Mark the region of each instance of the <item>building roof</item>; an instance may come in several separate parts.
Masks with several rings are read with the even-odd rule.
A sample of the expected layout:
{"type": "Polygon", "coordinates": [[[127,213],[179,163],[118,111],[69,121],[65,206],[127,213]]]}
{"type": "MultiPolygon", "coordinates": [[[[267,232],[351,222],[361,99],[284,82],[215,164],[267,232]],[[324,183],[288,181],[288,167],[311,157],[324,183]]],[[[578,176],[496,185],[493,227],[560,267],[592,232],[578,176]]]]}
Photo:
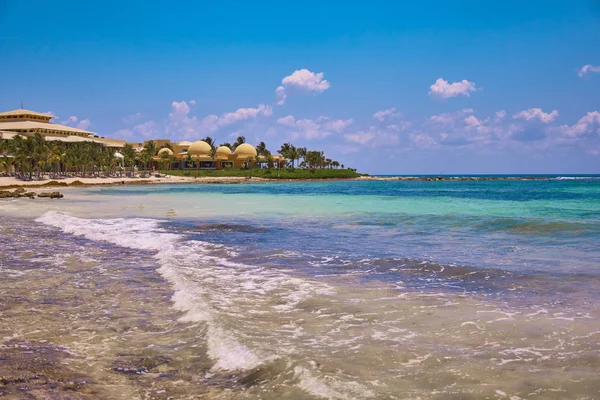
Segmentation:
{"type": "Polygon", "coordinates": [[[59,124],[50,123],[35,121],[24,120],[22,121],[14,121],[6,122],[0,121],[0,129],[7,131],[11,131],[25,129],[37,129],[53,131],[59,131],[77,134],[93,135],[95,133],[88,131],[68,126],[59,124]]]}
{"type": "Polygon", "coordinates": [[[244,144],[241,144],[236,148],[234,153],[239,157],[255,157],[257,154],[257,152],[253,145],[246,143],[242,143],[244,144]]]}
{"type": "Polygon", "coordinates": [[[187,151],[188,154],[193,155],[208,155],[210,152],[212,148],[211,147],[207,142],[201,140],[195,142],[190,145],[187,151]]]}
{"type": "Polygon", "coordinates": [[[0,116],[10,116],[27,115],[31,115],[40,117],[44,117],[49,119],[58,118],[48,113],[41,113],[29,110],[23,109],[15,109],[17,110],[13,110],[5,112],[0,113],[0,116]]]}
{"type": "Polygon", "coordinates": [[[192,142],[187,141],[184,141],[180,142],[174,143],[175,145],[180,146],[189,146],[193,144],[192,142]]]}
{"type": "Polygon", "coordinates": [[[172,150],[168,148],[164,147],[166,148],[162,148],[158,151],[157,155],[160,156],[164,153],[166,153],[170,156],[172,156],[174,154],[172,150]]]}
{"type": "Polygon", "coordinates": [[[219,155],[227,155],[227,156],[232,154],[232,152],[230,148],[226,146],[221,146],[216,149],[216,154],[219,155]]]}
{"type": "Polygon", "coordinates": [[[18,133],[6,131],[0,131],[0,138],[3,139],[7,140],[11,139],[16,136],[20,136],[18,133]]]}

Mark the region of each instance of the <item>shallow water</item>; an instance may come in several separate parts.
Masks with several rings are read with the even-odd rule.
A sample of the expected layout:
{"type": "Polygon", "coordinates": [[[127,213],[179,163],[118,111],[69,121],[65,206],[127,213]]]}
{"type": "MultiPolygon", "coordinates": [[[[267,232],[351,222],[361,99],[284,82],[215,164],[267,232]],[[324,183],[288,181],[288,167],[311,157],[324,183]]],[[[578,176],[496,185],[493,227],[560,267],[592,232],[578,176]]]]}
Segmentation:
{"type": "MultiPolygon", "coordinates": [[[[178,185],[69,189],[62,201],[8,200],[0,203],[1,229],[0,292],[2,296],[0,335],[13,369],[28,368],[28,361],[21,365],[13,349],[26,342],[32,349],[50,343],[66,353],[62,381],[77,381],[79,395],[131,398],[260,398],[401,399],[494,398],[587,399],[600,397],[599,295],[600,291],[600,180],[570,180],[536,181],[434,182],[336,182],[218,185],[178,185]]],[[[31,383],[31,389],[65,393],[61,385],[53,389],[31,383]]],[[[5,390],[19,391],[14,384],[5,390]]]]}

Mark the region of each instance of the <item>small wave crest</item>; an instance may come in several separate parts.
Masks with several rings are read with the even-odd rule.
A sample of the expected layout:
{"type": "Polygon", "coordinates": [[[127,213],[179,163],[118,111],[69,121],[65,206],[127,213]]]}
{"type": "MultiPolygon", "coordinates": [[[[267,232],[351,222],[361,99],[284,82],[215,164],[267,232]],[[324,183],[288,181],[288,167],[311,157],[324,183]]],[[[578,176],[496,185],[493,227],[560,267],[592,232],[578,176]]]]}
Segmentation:
{"type": "Polygon", "coordinates": [[[556,177],[555,180],[596,180],[600,179],[600,177],[598,176],[558,176],[560,177],[556,177]]]}
{"type": "MultiPolygon", "coordinates": [[[[49,211],[35,221],[59,228],[64,232],[79,236],[83,236],[91,240],[106,241],[117,245],[130,248],[156,251],[156,257],[162,266],[158,271],[175,286],[175,293],[173,297],[175,307],[186,313],[184,319],[191,321],[201,321],[207,323],[207,335],[208,355],[216,361],[213,368],[229,370],[252,368],[259,364],[262,360],[250,350],[241,344],[228,332],[220,326],[215,312],[196,290],[182,278],[171,261],[185,258],[187,252],[194,250],[180,244],[181,236],[167,232],[160,225],[162,221],[158,220],[138,218],[128,219],[123,218],[111,219],[84,219],[53,211],[49,211]]],[[[195,242],[198,250],[203,243],[195,242]]]]}
{"type": "MultiPolygon", "coordinates": [[[[98,241],[103,241],[130,248],[153,251],[160,266],[158,272],[173,285],[175,293],[172,298],[175,308],[183,312],[182,322],[203,322],[206,335],[207,355],[214,360],[213,372],[251,370],[290,353],[290,348],[260,346],[260,338],[270,334],[263,321],[273,321],[272,316],[260,318],[263,313],[276,314],[282,318],[315,294],[326,295],[332,291],[327,285],[286,274],[278,269],[232,262],[226,256],[230,251],[225,246],[194,240],[186,240],[186,235],[171,233],[161,225],[164,221],[143,218],[91,219],[79,218],[50,210],[35,221],[61,229],[63,232],[98,241]]],[[[298,376],[298,387],[309,392],[318,387],[320,393],[336,393],[325,397],[344,398],[317,377],[307,378],[298,376]]]]}

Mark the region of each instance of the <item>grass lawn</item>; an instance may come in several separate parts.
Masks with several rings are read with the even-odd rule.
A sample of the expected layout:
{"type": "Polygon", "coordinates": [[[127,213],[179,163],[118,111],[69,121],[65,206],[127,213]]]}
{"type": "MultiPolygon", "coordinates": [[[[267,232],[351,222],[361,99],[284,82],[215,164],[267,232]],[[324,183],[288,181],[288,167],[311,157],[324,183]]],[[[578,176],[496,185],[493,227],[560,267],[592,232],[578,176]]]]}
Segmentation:
{"type": "Polygon", "coordinates": [[[176,176],[209,177],[245,177],[249,176],[272,179],[342,179],[355,178],[363,175],[347,169],[318,169],[313,171],[304,169],[296,169],[292,170],[288,169],[254,169],[250,170],[244,169],[225,169],[223,170],[174,170],[168,171],[164,170],[160,173],[176,176]]]}

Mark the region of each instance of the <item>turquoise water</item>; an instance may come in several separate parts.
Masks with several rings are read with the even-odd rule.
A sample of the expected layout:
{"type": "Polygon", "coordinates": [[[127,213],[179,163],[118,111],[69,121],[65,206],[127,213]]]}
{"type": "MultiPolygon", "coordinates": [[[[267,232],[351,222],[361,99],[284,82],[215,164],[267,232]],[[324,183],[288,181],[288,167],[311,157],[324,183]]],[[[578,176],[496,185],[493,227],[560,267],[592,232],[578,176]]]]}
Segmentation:
{"type": "Polygon", "coordinates": [[[44,314],[43,326],[22,328],[18,319],[2,329],[3,337],[43,338],[73,351],[83,351],[96,367],[91,377],[120,393],[147,392],[150,383],[141,378],[115,382],[110,372],[115,358],[133,352],[171,361],[171,376],[154,369],[144,372],[161,395],[177,398],[203,396],[210,387],[214,399],[291,398],[363,399],[530,398],[557,399],[596,398],[600,390],[597,374],[600,363],[600,179],[553,179],[546,180],[277,182],[252,184],[120,186],[66,189],[64,201],[32,202],[20,199],[0,203],[0,213],[7,222],[0,242],[11,254],[0,267],[14,298],[48,290],[38,282],[61,280],[69,295],[44,314]],[[72,343],[57,328],[66,314],[77,329],[95,332],[92,336],[81,335],[72,343]],[[102,300],[103,292],[118,293],[129,290],[133,295],[102,300]],[[104,332],[91,322],[104,321],[116,329],[104,332]],[[41,259],[51,263],[46,276],[38,266],[41,259]],[[170,328],[157,333],[148,327],[168,323],[170,328]],[[154,302],[149,299],[165,298],[165,290],[172,290],[169,301],[154,302]],[[116,333],[128,326],[126,340],[116,333]],[[82,304],[102,304],[82,311],[82,304]],[[136,315],[137,298],[145,298],[136,315]],[[32,250],[31,242],[44,244],[32,250]],[[137,350],[123,350],[124,343],[137,350]]]}
{"type": "MultiPolygon", "coordinates": [[[[257,246],[266,250],[276,247],[317,257],[350,260],[360,258],[412,258],[457,265],[500,268],[515,272],[577,273],[600,274],[600,252],[596,243],[600,235],[600,180],[549,180],[543,181],[423,182],[384,181],[287,183],[232,185],[179,185],[101,189],[100,196],[166,198],[178,214],[172,219],[195,224],[191,209],[203,208],[202,219],[207,223],[219,223],[257,225],[278,230],[275,238],[268,230],[264,235],[252,234],[257,246]]],[[[249,232],[232,233],[207,238],[225,244],[243,243],[249,232]]]]}

